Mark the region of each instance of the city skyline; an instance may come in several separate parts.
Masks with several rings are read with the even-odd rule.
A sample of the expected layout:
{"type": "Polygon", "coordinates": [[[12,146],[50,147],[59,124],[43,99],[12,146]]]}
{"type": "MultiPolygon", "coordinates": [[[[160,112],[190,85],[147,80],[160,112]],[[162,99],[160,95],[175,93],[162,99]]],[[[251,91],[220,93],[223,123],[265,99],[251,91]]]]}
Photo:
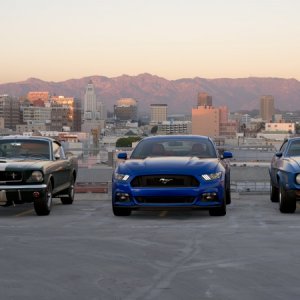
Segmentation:
{"type": "Polygon", "coordinates": [[[56,82],[74,78],[97,75],[116,77],[126,74],[132,76],[144,73],[149,73],[172,80],[182,78],[230,78],[263,77],[294,78],[300,81],[300,59],[298,55],[300,48],[300,26],[297,14],[300,8],[300,2],[295,0],[256,0],[244,2],[237,0],[224,1],[220,0],[204,1],[189,0],[157,1],[88,0],[84,2],[75,0],[55,0],[50,2],[42,0],[14,1],[4,0],[1,7],[0,30],[2,38],[1,69],[0,83],[19,82],[31,77],[56,82]]]}

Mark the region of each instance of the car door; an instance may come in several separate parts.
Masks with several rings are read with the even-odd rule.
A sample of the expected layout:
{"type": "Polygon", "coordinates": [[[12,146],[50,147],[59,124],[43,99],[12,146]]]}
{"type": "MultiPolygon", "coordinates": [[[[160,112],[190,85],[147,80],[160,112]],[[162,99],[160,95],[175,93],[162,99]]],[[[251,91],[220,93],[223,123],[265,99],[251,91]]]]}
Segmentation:
{"type": "Polygon", "coordinates": [[[55,183],[54,192],[55,192],[66,189],[69,186],[70,182],[70,175],[72,166],[70,160],[66,158],[63,147],[57,142],[55,140],[52,144],[53,152],[53,159],[54,159],[53,163],[55,167],[53,168],[54,172],[53,176],[54,176],[55,183]]]}
{"type": "Polygon", "coordinates": [[[285,151],[288,144],[288,141],[285,141],[280,148],[279,152],[276,153],[273,157],[271,163],[270,174],[272,182],[277,185],[278,184],[277,180],[277,176],[278,170],[280,170],[282,168],[282,164],[283,164],[282,160],[284,156],[285,151]]]}

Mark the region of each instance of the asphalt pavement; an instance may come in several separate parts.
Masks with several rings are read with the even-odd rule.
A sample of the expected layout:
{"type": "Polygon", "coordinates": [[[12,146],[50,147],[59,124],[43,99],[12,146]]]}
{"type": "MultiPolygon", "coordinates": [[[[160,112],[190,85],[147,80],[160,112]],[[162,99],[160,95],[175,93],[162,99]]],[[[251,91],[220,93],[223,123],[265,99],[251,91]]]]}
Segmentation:
{"type": "Polygon", "coordinates": [[[76,198],[73,205],[62,205],[57,199],[50,215],[45,217],[36,216],[31,205],[5,208],[0,208],[0,232],[1,236],[0,253],[0,283],[1,299],[23,300],[78,299],[129,300],[142,299],[184,300],[191,299],[265,300],[300,299],[300,264],[298,259],[300,244],[300,208],[293,214],[280,214],[277,203],[271,203],[268,195],[234,193],[226,217],[210,217],[207,211],[157,211],[135,212],[129,217],[113,217],[108,194],[94,194],[86,193],[76,198]]]}

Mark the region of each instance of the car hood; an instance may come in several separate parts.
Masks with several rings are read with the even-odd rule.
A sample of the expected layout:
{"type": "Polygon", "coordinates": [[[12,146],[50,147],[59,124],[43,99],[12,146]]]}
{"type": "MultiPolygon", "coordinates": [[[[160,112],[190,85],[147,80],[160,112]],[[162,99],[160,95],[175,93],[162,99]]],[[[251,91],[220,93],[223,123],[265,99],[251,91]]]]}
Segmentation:
{"type": "Polygon", "coordinates": [[[43,167],[47,162],[39,160],[29,160],[19,159],[15,158],[17,159],[0,159],[0,171],[12,169],[17,170],[35,169],[38,169],[43,167]]]}
{"type": "Polygon", "coordinates": [[[209,171],[210,172],[216,172],[220,163],[219,159],[215,158],[205,159],[194,157],[149,157],[144,159],[136,159],[128,160],[124,162],[119,164],[117,172],[124,174],[129,174],[162,173],[169,174],[174,173],[178,174],[189,173],[201,170],[201,173],[209,171]]]}

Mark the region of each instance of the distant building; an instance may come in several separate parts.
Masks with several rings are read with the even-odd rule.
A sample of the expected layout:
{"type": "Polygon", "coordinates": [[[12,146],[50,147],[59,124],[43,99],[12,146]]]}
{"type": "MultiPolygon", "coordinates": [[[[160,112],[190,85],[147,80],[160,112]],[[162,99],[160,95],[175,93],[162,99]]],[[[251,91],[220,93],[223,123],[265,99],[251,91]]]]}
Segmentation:
{"type": "Polygon", "coordinates": [[[31,132],[34,134],[38,134],[42,131],[46,131],[50,128],[45,124],[39,123],[29,123],[25,124],[22,124],[16,125],[16,133],[21,135],[26,132],[31,132]]]}
{"type": "Polygon", "coordinates": [[[95,114],[97,110],[96,105],[97,99],[93,83],[90,81],[87,86],[86,89],[84,97],[84,120],[88,121],[89,120],[95,120],[96,118],[95,114]]]}
{"type": "Polygon", "coordinates": [[[21,103],[22,119],[23,123],[38,122],[43,124],[48,123],[50,123],[51,119],[51,107],[49,102],[47,102],[42,104],[38,101],[34,102],[31,102],[27,99],[21,103]]]}
{"type": "Polygon", "coordinates": [[[228,118],[228,108],[225,106],[221,107],[205,106],[200,106],[192,109],[192,134],[196,134],[208,136],[214,138],[222,136],[223,137],[235,137],[237,130],[237,124],[238,124],[235,120],[229,121],[228,118]]]}
{"type": "Polygon", "coordinates": [[[55,96],[51,97],[51,98],[51,130],[54,131],[62,131],[64,126],[65,127],[70,127],[72,131],[74,128],[74,123],[73,125],[74,119],[74,97],[55,96]]]}
{"type": "Polygon", "coordinates": [[[82,106],[81,99],[75,98],[74,99],[74,114],[73,127],[73,131],[78,132],[80,132],[82,129],[82,106]]]}
{"type": "Polygon", "coordinates": [[[192,132],[192,125],[191,121],[165,121],[160,123],[159,122],[158,127],[157,134],[168,134],[166,135],[175,134],[191,134],[192,132]]]}
{"type": "Polygon", "coordinates": [[[271,132],[276,133],[274,132],[283,133],[287,133],[294,134],[295,132],[295,123],[266,123],[265,126],[265,132],[271,132]]]}
{"type": "Polygon", "coordinates": [[[192,134],[204,135],[212,137],[218,137],[220,134],[220,116],[219,109],[211,106],[198,106],[197,108],[193,108],[192,111],[192,134]]]}
{"type": "Polygon", "coordinates": [[[161,123],[165,121],[167,121],[167,115],[168,105],[166,104],[151,104],[150,107],[151,111],[150,112],[150,123],[152,124],[156,124],[161,123]]]}
{"type": "Polygon", "coordinates": [[[20,124],[21,120],[21,118],[20,103],[18,99],[7,95],[0,95],[0,118],[4,118],[4,128],[10,129],[12,130],[16,130],[16,125],[20,124]]]}
{"type": "Polygon", "coordinates": [[[117,121],[126,121],[130,120],[135,121],[137,120],[137,101],[131,98],[122,98],[118,100],[116,105],[114,105],[114,114],[117,121]]]}
{"type": "Polygon", "coordinates": [[[49,102],[50,96],[49,92],[43,91],[45,92],[37,91],[32,91],[27,94],[27,98],[30,102],[36,106],[40,106],[41,105],[37,103],[44,103],[49,102]]]}
{"type": "Polygon", "coordinates": [[[84,103],[83,122],[81,127],[82,131],[88,133],[92,135],[93,143],[94,147],[98,147],[100,135],[102,131],[105,127],[106,113],[105,107],[101,101],[97,101],[97,98],[94,86],[91,80],[87,85],[84,97],[84,103]]]}
{"type": "Polygon", "coordinates": [[[198,103],[197,101],[198,106],[212,106],[212,96],[211,96],[204,92],[200,92],[199,94],[198,92],[198,103]]]}
{"type": "Polygon", "coordinates": [[[274,114],[275,112],[274,101],[274,97],[270,95],[265,95],[260,98],[260,115],[263,121],[267,122],[271,122],[274,114]]]}

